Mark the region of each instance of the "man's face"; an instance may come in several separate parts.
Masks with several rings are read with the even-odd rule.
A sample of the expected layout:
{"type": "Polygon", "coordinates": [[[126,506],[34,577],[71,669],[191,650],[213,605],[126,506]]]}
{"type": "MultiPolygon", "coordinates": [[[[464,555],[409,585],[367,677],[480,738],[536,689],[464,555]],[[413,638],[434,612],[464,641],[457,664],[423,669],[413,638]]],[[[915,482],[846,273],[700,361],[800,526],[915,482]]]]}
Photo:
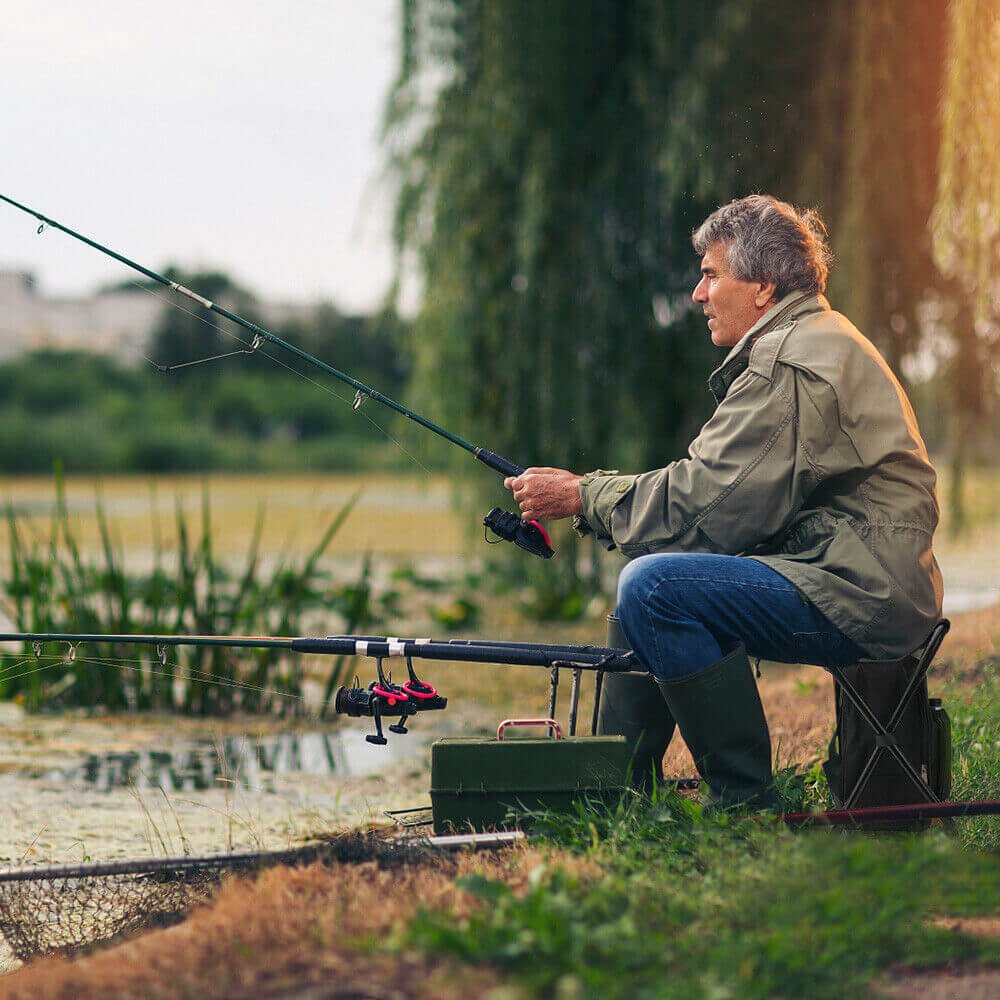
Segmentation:
{"type": "Polygon", "coordinates": [[[701,261],[701,278],[692,294],[693,301],[700,304],[706,314],[713,344],[722,347],[733,347],[753,325],[774,303],[774,285],[744,281],[736,277],[729,266],[726,254],[728,244],[720,241],[708,248],[701,261]]]}

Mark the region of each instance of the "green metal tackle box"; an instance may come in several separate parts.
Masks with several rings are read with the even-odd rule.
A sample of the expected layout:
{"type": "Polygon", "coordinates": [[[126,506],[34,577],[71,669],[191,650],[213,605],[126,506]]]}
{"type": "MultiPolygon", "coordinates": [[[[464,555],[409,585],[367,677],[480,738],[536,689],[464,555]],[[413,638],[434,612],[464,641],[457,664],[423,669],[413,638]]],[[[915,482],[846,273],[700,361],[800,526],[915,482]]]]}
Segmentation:
{"type": "Polygon", "coordinates": [[[584,798],[613,806],[620,798],[625,785],[626,759],[625,739],[621,736],[582,736],[562,737],[558,725],[553,720],[507,720],[499,725],[497,737],[445,738],[431,744],[431,797],[434,832],[439,834],[497,829],[511,826],[512,813],[538,810],[569,811],[575,799],[584,798]],[[509,734],[513,726],[549,726],[557,738],[512,738],[509,734]]]}

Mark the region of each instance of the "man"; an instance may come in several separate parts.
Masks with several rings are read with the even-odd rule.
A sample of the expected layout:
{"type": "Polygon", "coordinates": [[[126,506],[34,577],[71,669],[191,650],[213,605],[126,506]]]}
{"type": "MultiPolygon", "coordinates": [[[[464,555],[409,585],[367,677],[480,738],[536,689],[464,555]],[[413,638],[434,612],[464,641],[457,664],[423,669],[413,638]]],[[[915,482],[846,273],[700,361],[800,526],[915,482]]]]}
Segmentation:
{"type": "Polygon", "coordinates": [[[676,723],[714,799],[724,804],[773,805],[770,737],[748,656],[833,667],[865,658],[896,658],[919,646],[941,614],[942,580],[930,546],[939,515],[933,472],[908,399],[876,348],[824,299],[829,257],[821,220],[767,195],[753,195],[720,207],[692,234],[702,273],[692,297],[706,314],[713,344],[731,349],[708,383],[718,407],[689,448],[689,457],[638,476],[599,471],[580,477],[564,470],[535,468],[507,481],[525,519],[576,518],[575,525],[631,559],[619,579],[617,614],[629,644],[649,674],[608,675],[601,707],[601,731],[626,734],[640,783],[657,770],[676,723]]]}

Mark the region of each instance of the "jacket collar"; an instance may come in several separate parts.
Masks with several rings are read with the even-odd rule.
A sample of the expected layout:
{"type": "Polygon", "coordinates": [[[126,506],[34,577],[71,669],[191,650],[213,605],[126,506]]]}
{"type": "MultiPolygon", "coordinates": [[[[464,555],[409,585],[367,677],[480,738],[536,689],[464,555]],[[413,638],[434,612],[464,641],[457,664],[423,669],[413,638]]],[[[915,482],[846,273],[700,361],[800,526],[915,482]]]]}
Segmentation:
{"type": "Polygon", "coordinates": [[[764,313],[731,350],[722,363],[710,376],[708,384],[718,404],[724,399],[732,383],[747,367],[753,342],[761,335],[778,327],[781,323],[795,319],[802,315],[831,308],[824,295],[798,291],[787,295],[764,313]]]}

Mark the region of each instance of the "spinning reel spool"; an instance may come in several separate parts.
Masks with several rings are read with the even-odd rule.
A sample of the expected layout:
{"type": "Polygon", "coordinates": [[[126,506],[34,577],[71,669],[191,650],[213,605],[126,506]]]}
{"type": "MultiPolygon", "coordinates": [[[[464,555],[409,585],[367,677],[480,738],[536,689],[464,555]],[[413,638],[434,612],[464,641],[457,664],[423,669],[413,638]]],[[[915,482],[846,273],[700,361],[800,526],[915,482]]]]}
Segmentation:
{"type": "Polygon", "coordinates": [[[354,717],[370,717],[374,719],[376,732],[366,736],[366,741],[376,745],[384,745],[388,742],[382,731],[382,717],[398,718],[399,722],[389,725],[388,730],[395,734],[407,734],[406,719],[420,711],[439,710],[447,706],[447,698],[439,695],[433,686],[420,681],[415,675],[410,657],[406,657],[409,679],[404,685],[394,684],[382,668],[382,657],[377,657],[376,664],[378,677],[365,688],[361,686],[356,676],[351,686],[341,686],[336,693],[334,707],[336,713],[354,717]]]}

